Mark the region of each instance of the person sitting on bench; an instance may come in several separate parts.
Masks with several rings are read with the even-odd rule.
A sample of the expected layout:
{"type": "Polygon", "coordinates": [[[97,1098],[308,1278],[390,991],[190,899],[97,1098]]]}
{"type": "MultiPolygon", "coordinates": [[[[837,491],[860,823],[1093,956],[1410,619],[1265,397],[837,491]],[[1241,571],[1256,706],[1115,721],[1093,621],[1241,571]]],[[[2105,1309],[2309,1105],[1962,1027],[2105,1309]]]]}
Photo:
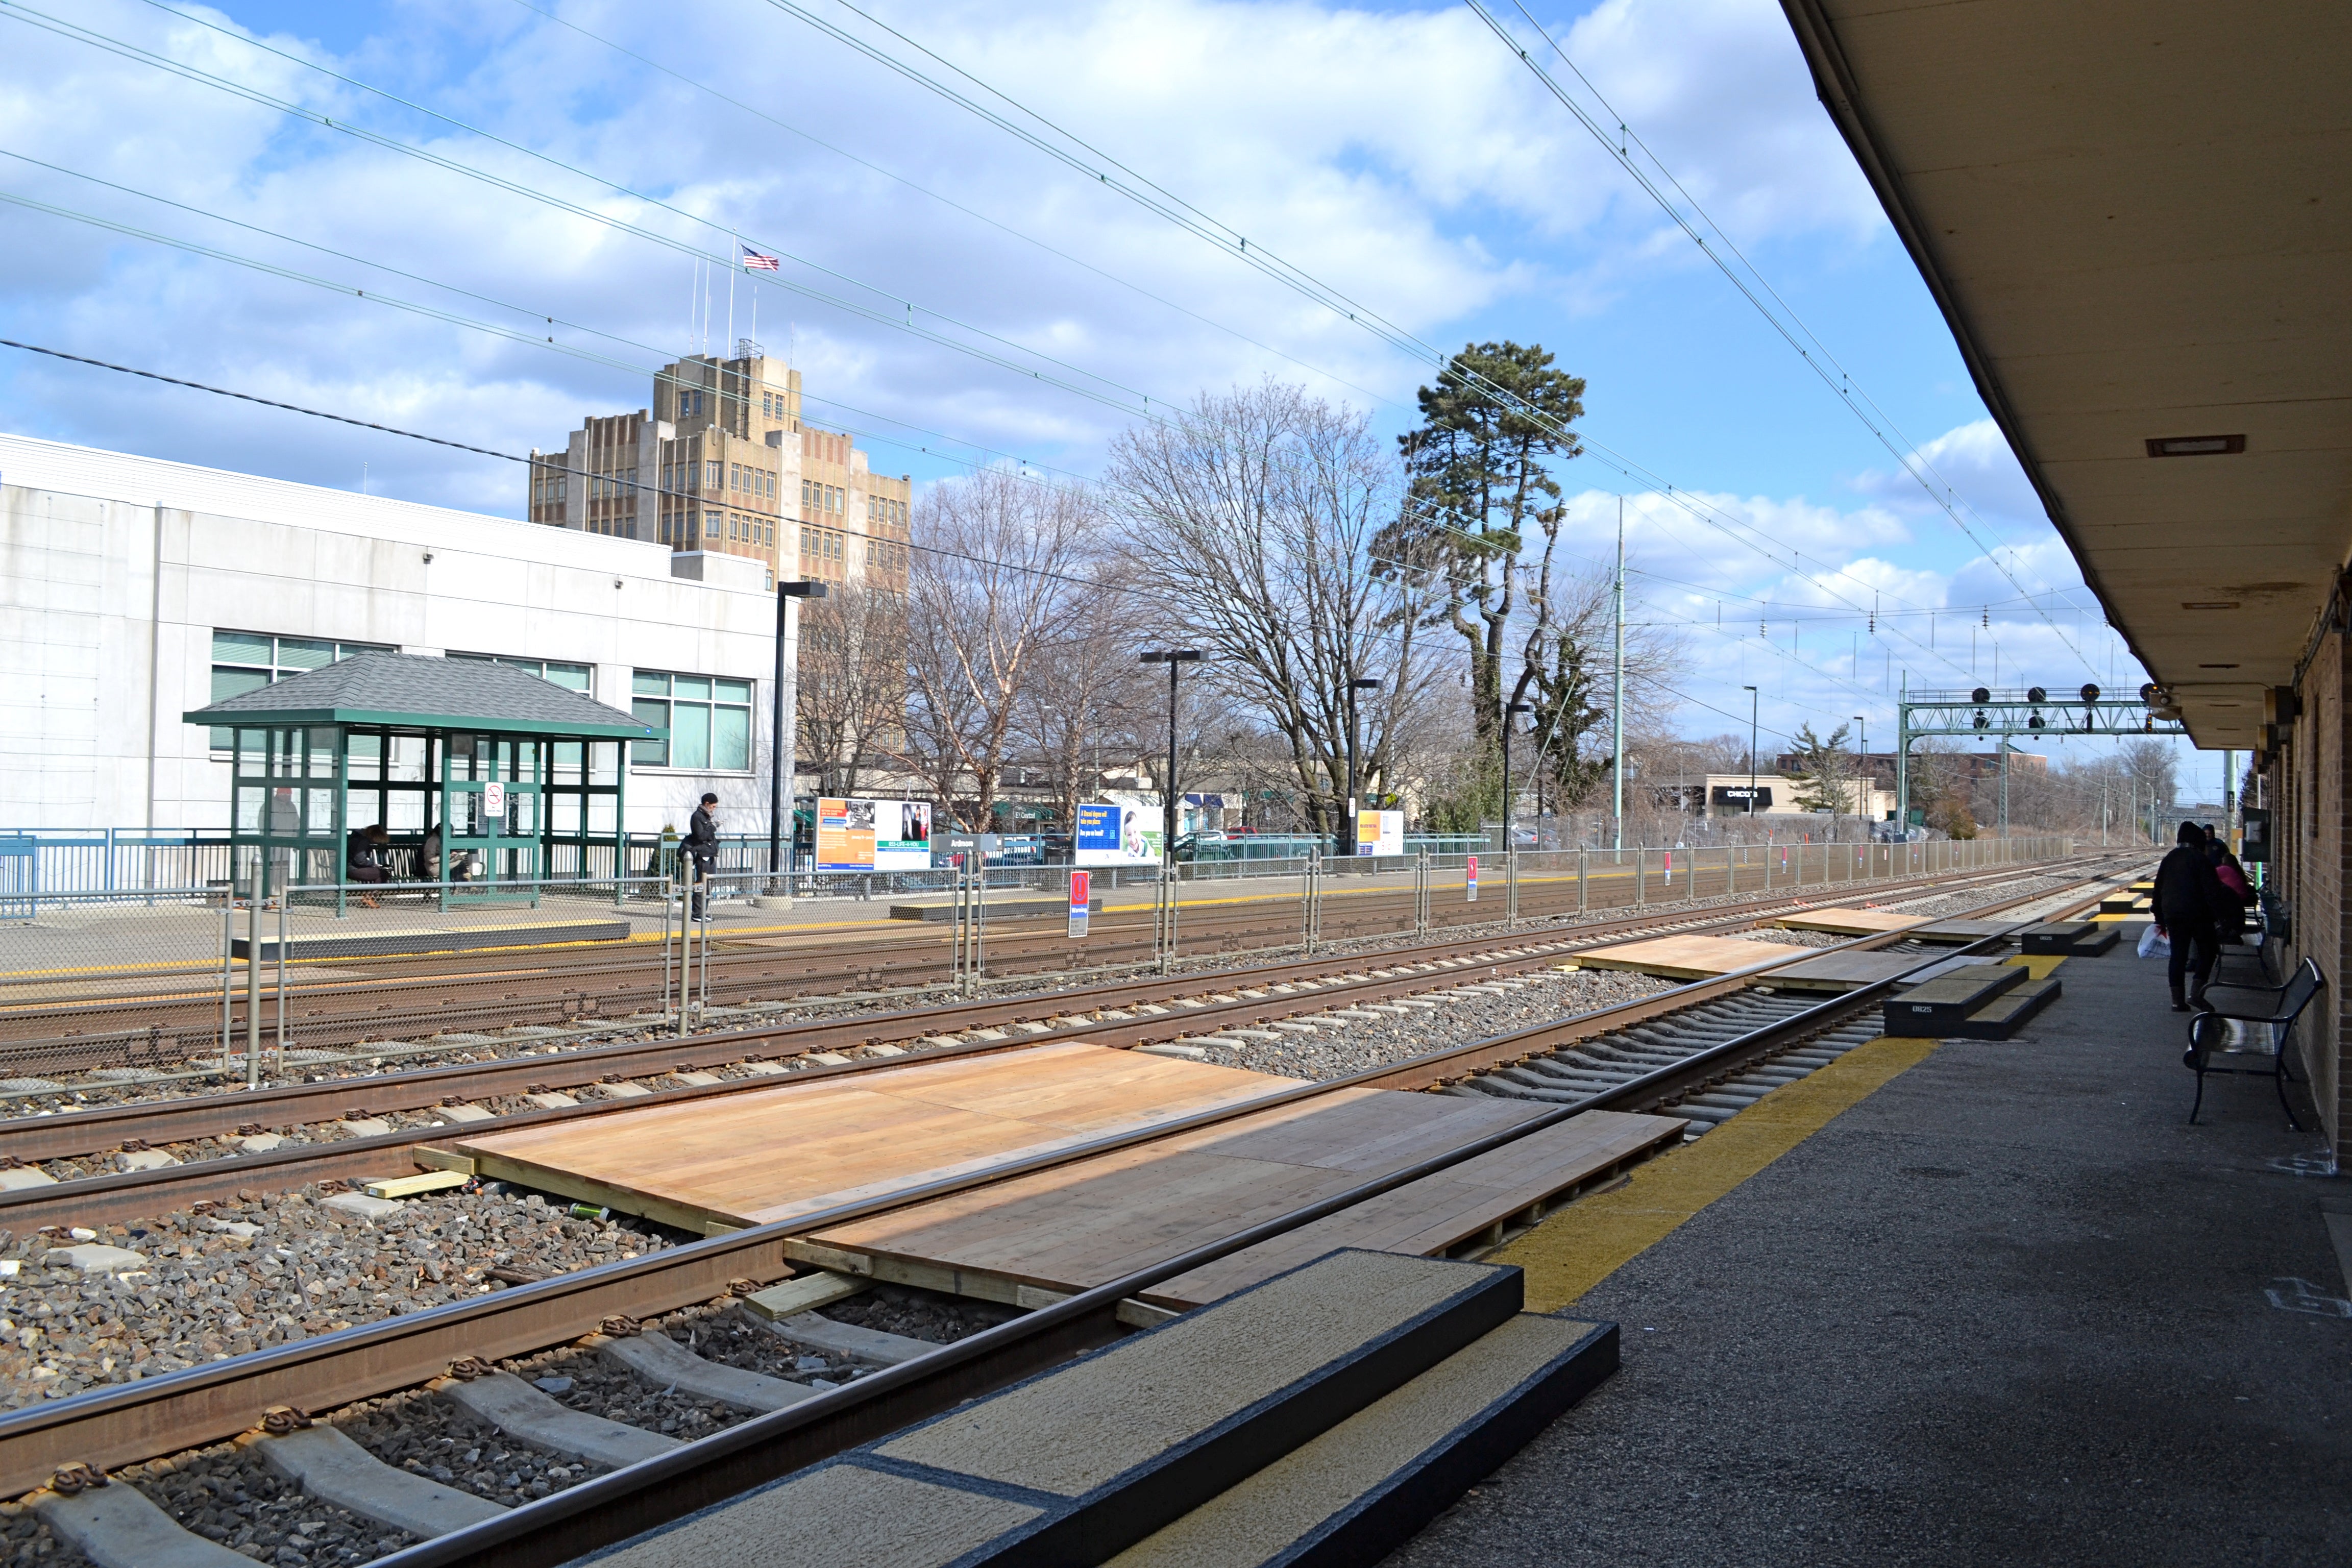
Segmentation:
{"type": "MultiPolygon", "coordinates": [[[[391,882],[388,835],[383,825],[376,824],[352,831],[348,843],[346,872],[349,880],[355,883],[379,884],[391,882]]],[[[363,896],[362,901],[369,908],[378,907],[372,897],[363,896]]]]}

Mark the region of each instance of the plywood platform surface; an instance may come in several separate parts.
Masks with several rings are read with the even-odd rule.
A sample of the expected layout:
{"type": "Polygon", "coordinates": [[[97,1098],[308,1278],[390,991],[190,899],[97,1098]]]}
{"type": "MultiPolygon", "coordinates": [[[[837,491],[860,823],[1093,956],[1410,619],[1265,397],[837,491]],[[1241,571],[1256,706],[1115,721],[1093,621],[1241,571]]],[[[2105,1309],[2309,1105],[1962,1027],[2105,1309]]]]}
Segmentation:
{"type": "Polygon", "coordinates": [[[1923,918],[1885,910],[1834,907],[1781,917],[1771,922],[1786,929],[1813,931],[1856,936],[1906,930],[1927,922],[1923,918]]]}
{"type": "Polygon", "coordinates": [[[1864,952],[1837,952],[1809,959],[1775,972],[1761,980],[1773,985],[1832,991],[1849,991],[1892,978],[1927,962],[1920,955],[1864,952]]]}
{"type": "MultiPolygon", "coordinates": [[[[1219,1125],[827,1229],[790,1250],[822,1266],[975,1291],[980,1279],[1021,1287],[1066,1293],[1103,1283],[1497,1131],[1537,1119],[1549,1108],[1517,1102],[1350,1089],[1219,1125]]],[[[1534,1204],[1681,1134],[1680,1119],[1591,1111],[1169,1282],[1148,1294],[1159,1305],[1185,1307],[1221,1297],[1341,1246],[1424,1254],[1440,1252],[1534,1204]]]]}
{"type": "Polygon", "coordinates": [[[1787,956],[1790,950],[1784,945],[1727,937],[1676,935],[1613,945],[1580,953],[1575,961],[1583,967],[1624,970],[1672,978],[1695,979],[1708,978],[1787,956]]]}
{"type": "Polygon", "coordinates": [[[1066,1043],[859,1073],[461,1140],[450,1146],[474,1159],[478,1171],[698,1230],[710,1221],[745,1226],[780,1219],[1294,1089],[1302,1080],[1076,1043],[1066,1043]]]}

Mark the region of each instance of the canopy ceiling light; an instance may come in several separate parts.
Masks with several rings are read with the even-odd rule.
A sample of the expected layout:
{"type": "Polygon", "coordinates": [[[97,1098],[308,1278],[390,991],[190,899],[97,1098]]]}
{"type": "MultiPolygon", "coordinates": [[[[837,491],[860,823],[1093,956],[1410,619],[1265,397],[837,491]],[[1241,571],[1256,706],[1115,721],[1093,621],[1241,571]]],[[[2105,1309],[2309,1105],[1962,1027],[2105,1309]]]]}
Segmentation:
{"type": "Polygon", "coordinates": [[[2244,434],[2158,438],[2147,438],[2145,443],[2147,455],[2152,458],[2239,454],[2245,450],[2244,434]]]}

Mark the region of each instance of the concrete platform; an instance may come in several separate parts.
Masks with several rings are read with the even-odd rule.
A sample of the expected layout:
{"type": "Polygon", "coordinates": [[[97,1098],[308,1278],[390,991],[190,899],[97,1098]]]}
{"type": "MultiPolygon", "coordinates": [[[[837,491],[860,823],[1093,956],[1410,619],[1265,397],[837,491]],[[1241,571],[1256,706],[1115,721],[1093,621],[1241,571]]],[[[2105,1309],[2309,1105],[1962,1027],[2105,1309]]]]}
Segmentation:
{"type": "MultiPolygon", "coordinates": [[[[2352,1316],[2344,1260],[2329,1238],[2328,1210],[2352,1238],[2352,1183],[2328,1178],[2318,1136],[2288,1131],[2266,1081],[2217,1084],[2199,1127],[2185,1124],[2192,1088],[2160,965],[2118,956],[2059,965],[2065,994],[2012,1041],[1945,1043],[1712,1203],[1676,1192],[1689,1218],[1598,1282],[1555,1294],[1525,1247],[1577,1215],[1576,1205],[1497,1257],[1529,1267],[1529,1307],[1622,1322],[1623,1370],[1387,1562],[1394,1568],[1612,1568],[1626,1563],[1767,1565],[2111,1563],[2189,1568],[2352,1562],[2352,1316]]],[[[1644,1171],[1704,1155],[1753,1111],[1644,1171]]]]}
{"type": "MultiPolygon", "coordinates": [[[[625,941],[633,931],[628,920],[535,921],[457,926],[412,926],[406,929],[290,934],[285,943],[285,957],[292,963],[336,958],[391,956],[625,941]]],[[[280,944],[265,921],[265,934],[258,945],[260,961],[269,963],[278,959],[280,944]]],[[[253,945],[238,935],[230,942],[233,958],[245,959],[253,945]]]]}
{"type": "MultiPolygon", "coordinates": [[[[987,900],[984,918],[987,921],[1066,917],[1071,906],[1066,899],[1055,897],[1017,896],[991,898],[987,900]]],[[[953,923],[959,920],[959,910],[950,899],[898,901],[889,906],[890,920],[953,923]]],[[[1097,896],[1089,901],[1089,914],[1100,914],[1104,901],[1097,896]]]]}

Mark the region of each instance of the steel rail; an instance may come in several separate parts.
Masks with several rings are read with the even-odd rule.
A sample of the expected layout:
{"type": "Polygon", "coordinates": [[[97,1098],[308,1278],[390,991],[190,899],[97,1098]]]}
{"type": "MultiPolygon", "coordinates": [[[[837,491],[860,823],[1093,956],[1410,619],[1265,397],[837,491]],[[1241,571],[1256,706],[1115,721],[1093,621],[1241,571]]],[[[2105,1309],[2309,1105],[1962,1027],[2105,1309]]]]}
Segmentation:
{"type": "MultiPolygon", "coordinates": [[[[1118,1304],[1153,1286],[1506,1146],[1595,1108],[1590,1101],[1561,1106],[1171,1258],[788,1408],[756,1416],[672,1450],[379,1559],[385,1568],[551,1568],[720,1502],[1116,1339],[1118,1304]]],[[[1968,946],[2005,940],[2038,919],[1968,946]]],[[[1790,1033],[1794,1018],[1756,1035],[1790,1033]]],[[[1906,974],[1945,961],[1941,954],[1924,959],[1906,974]]]]}
{"type": "MultiPolygon", "coordinates": [[[[509,1113],[457,1128],[421,1128],[0,1192],[0,1224],[19,1231],[70,1223],[92,1226],[149,1218],[202,1201],[225,1201],[257,1187],[283,1190],[327,1180],[352,1181],[407,1174],[417,1165],[417,1151],[452,1136],[474,1136],[775,1088],[782,1084],[912,1065],[913,1061],[1002,1053],[1057,1042],[1125,1047],[1383,997],[1450,988],[1481,968],[1491,974],[1516,972],[1601,945],[1554,942],[1497,951],[1475,942],[1449,945],[1483,949],[1475,965],[1330,985],[1300,994],[1215,1004],[1147,1018],[1081,1022],[1042,1035],[934,1047],[896,1058],[858,1061],[562,1108],[509,1113]]],[[[759,1058],[745,1045],[772,1046],[789,1026],[491,1063],[155,1104],[112,1107],[74,1115],[118,1140],[139,1135],[151,1142],[214,1135],[222,1126],[243,1125],[257,1096],[279,1096],[277,1104],[348,1105],[351,1100],[396,1099],[365,1091],[399,1083],[446,1086],[473,1073],[477,1094],[613,1078],[614,1052],[628,1052],[670,1064],[669,1071],[759,1058]]],[[[1737,989],[1749,978],[1839,949],[1801,948],[1727,974],[1589,1013],[1542,1029],[1570,1030],[1559,1041],[1619,1027],[1737,989]]],[[[817,1038],[801,1041],[795,1055],[875,1037],[872,1018],[813,1026],[817,1038]]],[[[13,1134],[44,1138],[65,1118],[20,1119],[13,1134]]],[[[1865,951],[1901,938],[1899,931],[1858,939],[1839,947],[1865,951]]],[[[1426,1087],[1385,1081],[1393,1069],[1370,1069],[1383,1087],[1426,1087]]]]}
{"type": "MultiPolygon", "coordinates": [[[[1372,1082],[1390,1069],[1377,1068],[1167,1121],[628,1260],[617,1261],[490,1294],[0,1415],[0,1495],[36,1486],[60,1464],[77,1460],[110,1468],[247,1431],[274,1403],[323,1408],[425,1382],[461,1355],[494,1359],[525,1353],[587,1332],[608,1315],[647,1316],[713,1298],[740,1278],[764,1283],[791,1272],[782,1248],[788,1239],[900,1207],[1036,1173],[1372,1082]]],[[[1572,1019],[1592,1023],[1635,1006],[1650,1013],[1668,994],[1572,1019]]],[[[841,1392],[893,1386],[877,1373],[841,1392]]],[[[1458,1061],[1478,1047],[1471,1046],[1436,1054],[1458,1061]]],[[[1693,991],[1715,989],[1712,982],[1678,989],[1687,1005],[1693,991]]],[[[1803,949],[1797,959],[1834,950],[1803,949]]],[[[853,1420],[839,1432],[863,1429],[853,1420]]]]}
{"type": "MultiPolygon", "coordinates": [[[[1585,949],[1602,940],[1669,924],[1696,931],[1748,923],[1762,914],[1820,906],[1820,901],[1780,898],[1729,906],[1403,945],[1370,953],[1326,954],[1239,968],[1195,970],[980,1001],[954,1001],[843,1018],[785,1021],[669,1040],[645,1041],[209,1095],[193,1095],[0,1121],[0,1156],[30,1162],[92,1152],[135,1135],[152,1143],[224,1136],[245,1125],[282,1126],[332,1121],[362,1100],[373,1111],[425,1110],[461,1090],[470,1097],[528,1092],[532,1084],[582,1088],[618,1072],[664,1070],[655,1064],[698,1068],[997,1026],[1020,1026],[1045,1017],[1191,996],[1200,992],[1287,984],[1357,969],[1492,956],[1516,947],[1585,949]]],[[[1122,1031],[1075,1024],[1055,1029],[1055,1038],[1115,1037],[1122,1031]]],[[[1958,888],[2016,879],[2011,870],[1938,886],[1958,888]]],[[[1141,1027],[1127,1031],[1143,1044],[1164,1037],[1141,1027]]],[[[1187,1010],[1184,1020],[1218,1016],[1213,1007],[1187,1010]]],[[[1360,987],[1380,984],[1359,978],[1347,984],[1360,987]]]]}
{"type": "MultiPolygon", "coordinates": [[[[404,997],[428,1005],[446,1025],[561,1017],[658,1002],[660,986],[635,977],[656,960],[637,951],[617,970],[612,954],[568,951],[524,951],[539,967],[518,970],[514,953],[423,954],[444,963],[433,973],[390,974],[293,985],[288,1002],[312,1043],[353,1044],[364,1039],[404,997]],[[352,1006],[327,1012],[310,1005],[347,999],[352,1006]],[[504,993],[494,1001],[470,994],[494,989],[504,993]]],[[[219,1025],[208,993],[9,1005],[0,1001],[0,1058],[19,1072],[35,1072],[106,1050],[163,1060],[165,1035],[180,1048],[171,1059],[194,1059],[190,1045],[214,1039],[219,1025]],[[63,1035],[26,1034],[27,1025],[69,1021],[76,1026],[63,1035]]],[[[937,950],[940,938],[917,928],[902,933],[870,931],[854,944],[822,942],[801,947],[789,931],[726,937],[713,970],[714,994],[732,998],[771,991],[785,957],[798,964],[795,981],[921,986],[947,976],[950,959],[937,950]],[[895,956],[875,958],[877,943],[895,956]]],[[[1234,938],[1288,934],[1292,894],[1247,900],[1250,909],[1201,911],[1187,921],[1194,943],[1213,943],[1221,957],[1291,945],[1236,946],[1234,938]]],[[[1326,912],[1327,942],[1396,934],[1392,916],[1413,896],[1409,889],[1381,889],[1326,912]]],[[[1098,921],[1090,953],[1099,970],[1140,966],[1150,948],[1148,911],[1121,910],[1098,921]]],[[[1067,954],[1066,939],[1041,931],[1003,932],[992,950],[992,963],[1001,973],[1030,974],[1037,959],[1058,961],[1067,954]]],[[[1795,892],[1839,898],[1943,880],[1922,877],[1819,883],[1795,892]]],[[[1521,920],[1538,921],[1562,917],[1570,900],[1523,895],[1521,920]]],[[[1591,909],[1639,908],[1630,890],[1602,879],[1591,909]]],[[[1701,872],[1693,888],[1721,887],[1678,901],[1738,895],[1732,877],[1701,872]]],[[[1466,904],[1450,908],[1440,925],[1487,924],[1481,912],[1466,904]]],[[[382,965],[380,957],[311,961],[321,967],[382,965]]],[[[1971,873],[1974,878],[2010,876],[2022,868],[2010,865],[1971,873]]]]}

